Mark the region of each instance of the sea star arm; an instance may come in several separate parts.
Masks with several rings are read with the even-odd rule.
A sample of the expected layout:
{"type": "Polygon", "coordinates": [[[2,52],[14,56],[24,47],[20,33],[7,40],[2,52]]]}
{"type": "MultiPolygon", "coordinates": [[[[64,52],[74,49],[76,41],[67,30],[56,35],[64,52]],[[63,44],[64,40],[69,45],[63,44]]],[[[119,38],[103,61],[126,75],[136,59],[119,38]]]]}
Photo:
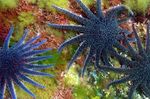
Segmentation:
{"type": "Polygon", "coordinates": [[[142,88],[147,97],[150,97],[150,89],[147,88],[146,84],[144,84],[143,83],[142,88]]]}
{"type": "Polygon", "coordinates": [[[145,49],[147,53],[150,49],[150,23],[148,23],[147,25],[147,29],[146,42],[146,49],[145,49]]]}
{"type": "Polygon", "coordinates": [[[17,73],[18,76],[23,80],[33,85],[41,88],[46,88],[44,86],[34,81],[28,77],[20,73],[17,73]]]}
{"type": "MultiPolygon", "coordinates": [[[[36,43],[24,48],[25,47],[20,48],[20,47],[17,49],[23,53],[25,53],[29,52],[29,51],[39,47],[44,44],[47,40],[43,40],[40,42],[36,43]]],[[[52,50],[50,48],[47,49],[52,50]]]]}
{"type": "Polygon", "coordinates": [[[48,49],[36,50],[24,52],[21,56],[23,57],[27,57],[40,54],[44,53],[52,49],[50,48],[46,48],[48,49]]]}
{"type": "Polygon", "coordinates": [[[133,83],[130,87],[129,91],[128,96],[129,99],[132,99],[133,95],[133,94],[137,88],[141,83],[142,81],[140,79],[139,81],[133,82],[133,83]]]}
{"type": "Polygon", "coordinates": [[[110,86],[118,84],[127,82],[128,81],[132,79],[128,76],[127,76],[125,77],[124,77],[118,80],[115,80],[111,82],[107,85],[107,88],[111,87],[110,86]]]}
{"type": "Polygon", "coordinates": [[[51,56],[37,56],[39,57],[28,58],[24,60],[28,63],[30,63],[40,61],[45,60],[53,57],[51,56]]]}
{"type": "Polygon", "coordinates": [[[108,56],[108,50],[106,49],[107,50],[103,50],[102,55],[102,60],[104,64],[104,65],[109,66],[113,67],[112,66],[110,63],[108,56]]]}
{"type": "Polygon", "coordinates": [[[135,37],[137,40],[137,44],[139,51],[139,53],[145,57],[146,57],[146,54],[142,46],[141,40],[140,39],[135,28],[134,24],[132,24],[133,32],[135,36],[135,37]]]}
{"type": "Polygon", "coordinates": [[[88,18],[93,19],[97,19],[97,17],[91,12],[89,8],[84,5],[81,1],[82,0],[76,0],[76,1],[80,6],[84,12],[87,16],[88,18]]]}
{"type": "Polygon", "coordinates": [[[28,28],[27,30],[26,28],[22,37],[18,42],[18,43],[15,44],[14,47],[17,47],[23,44],[24,41],[29,32],[28,28]]]}
{"type": "Polygon", "coordinates": [[[132,18],[128,17],[120,20],[118,20],[118,24],[121,24],[126,22],[132,18]]]}
{"type": "Polygon", "coordinates": [[[97,0],[97,4],[96,2],[97,6],[97,14],[99,18],[103,18],[104,17],[103,14],[101,6],[101,0],[97,0]]]}
{"type": "Polygon", "coordinates": [[[87,46],[88,45],[84,42],[82,42],[78,48],[73,56],[70,61],[68,65],[68,70],[70,68],[72,64],[83,51],[87,46]]]}
{"type": "Polygon", "coordinates": [[[20,70],[25,73],[32,75],[47,76],[52,77],[53,77],[53,75],[46,73],[41,72],[32,70],[31,69],[21,68],[20,70]]]}
{"type": "Polygon", "coordinates": [[[117,68],[105,66],[98,66],[98,70],[101,70],[99,71],[103,70],[115,72],[115,73],[119,73],[128,74],[132,72],[132,70],[128,69],[117,68]]]}
{"type": "Polygon", "coordinates": [[[43,69],[50,68],[54,65],[43,65],[39,64],[41,65],[37,64],[24,64],[24,68],[33,69],[37,69],[35,70],[39,69],[37,70],[43,69]]]}
{"type": "Polygon", "coordinates": [[[133,50],[133,46],[132,48],[125,36],[124,34],[124,39],[126,40],[124,40],[127,47],[128,47],[128,51],[131,56],[135,59],[139,58],[138,57],[138,56],[134,49],[133,50]]]}
{"type": "Polygon", "coordinates": [[[89,50],[88,54],[85,59],[83,67],[81,71],[81,76],[83,77],[86,69],[87,67],[87,66],[91,60],[92,56],[93,56],[95,51],[93,50],[96,50],[92,47],[90,47],[90,52],[89,50]]]}
{"type": "Polygon", "coordinates": [[[87,24],[85,23],[89,22],[89,20],[82,17],[76,14],[69,11],[56,6],[53,6],[54,8],[63,13],[75,20],[81,24],[87,24]]]}
{"type": "Polygon", "coordinates": [[[56,24],[48,23],[49,26],[55,28],[65,30],[69,30],[79,32],[85,32],[86,31],[85,27],[78,25],[62,25],[56,24]]]}
{"type": "Polygon", "coordinates": [[[3,79],[1,79],[0,88],[0,99],[3,99],[4,97],[4,95],[6,87],[6,81],[3,79]]]}
{"type": "Polygon", "coordinates": [[[110,51],[110,54],[115,57],[122,63],[126,65],[130,64],[132,62],[130,60],[122,56],[118,53],[112,48],[110,51]]]}
{"type": "Polygon", "coordinates": [[[124,52],[128,50],[127,49],[117,41],[115,41],[114,46],[120,50],[124,52]]]}
{"type": "Polygon", "coordinates": [[[10,37],[11,39],[12,33],[13,35],[14,27],[12,25],[7,36],[4,42],[3,47],[4,49],[8,49],[9,47],[10,37]]]}
{"type": "Polygon", "coordinates": [[[102,51],[102,49],[98,49],[100,50],[96,50],[96,54],[95,67],[97,68],[99,65],[101,55],[102,51]]]}
{"type": "MultiPolygon", "coordinates": [[[[31,46],[30,44],[31,44],[41,37],[42,36],[38,35],[28,41],[24,44],[18,47],[18,49],[21,49],[31,46]]],[[[43,42],[42,40],[41,42],[43,42]]]]}
{"type": "Polygon", "coordinates": [[[78,42],[83,41],[84,35],[80,34],[82,35],[78,35],[64,42],[59,46],[58,51],[59,52],[61,52],[64,48],[65,47],[71,44],[78,42]]]}
{"type": "Polygon", "coordinates": [[[18,77],[14,76],[13,79],[16,84],[26,92],[29,94],[33,97],[35,97],[35,95],[23,84],[20,80],[16,79],[18,77]]]}
{"type": "Polygon", "coordinates": [[[13,99],[17,99],[16,93],[15,90],[13,81],[9,78],[7,78],[6,83],[7,81],[7,86],[12,98],[13,99]]]}

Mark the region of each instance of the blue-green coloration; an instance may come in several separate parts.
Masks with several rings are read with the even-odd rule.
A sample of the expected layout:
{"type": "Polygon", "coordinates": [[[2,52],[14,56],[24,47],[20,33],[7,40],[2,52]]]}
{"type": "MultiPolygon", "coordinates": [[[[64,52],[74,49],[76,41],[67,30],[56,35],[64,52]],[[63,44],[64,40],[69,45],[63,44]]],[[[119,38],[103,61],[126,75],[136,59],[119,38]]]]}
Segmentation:
{"type": "Polygon", "coordinates": [[[9,47],[9,45],[10,39],[14,29],[15,28],[11,27],[7,37],[6,37],[5,41],[3,45],[0,49],[0,99],[4,99],[4,98],[5,89],[8,88],[9,93],[10,92],[12,99],[17,99],[16,92],[15,93],[14,83],[17,85],[29,94],[34,97],[36,96],[28,89],[26,87],[21,80],[23,80],[29,83],[39,87],[44,88],[44,86],[43,86],[29,78],[28,75],[32,75],[47,76],[53,77],[53,75],[45,73],[43,73],[39,71],[36,70],[39,70],[49,68],[53,65],[45,65],[35,64],[35,62],[36,62],[47,59],[53,57],[51,56],[36,56],[49,50],[51,49],[48,49],[39,50],[35,49],[37,48],[47,41],[46,40],[40,41],[42,42],[37,42],[37,41],[40,37],[41,36],[37,36],[24,43],[24,41],[28,33],[28,30],[25,30],[25,32],[22,38],[15,44],[11,47],[9,47]],[[37,43],[34,42],[36,41],[37,43]],[[34,61],[34,65],[33,63],[34,61]]]}
{"type": "Polygon", "coordinates": [[[53,24],[49,23],[48,25],[51,27],[59,29],[71,30],[73,31],[80,32],[80,34],[68,40],[61,44],[58,50],[59,52],[63,51],[61,50],[68,45],[79,42],[81,44],[80,45],[76,51],[68,65],[68,70],[72,64],[77,58],[85,49],[89,49],[86,57],[82,71],[82,75],[83,75],[89,62],[90,63],[92,57],[94,56],[96,60],[95,65],[95,66],[99,66],[96,64],[99,64],[100,60],[102,61],[104,65],[111,66],[113,65],[109,62],[109,57],[108,53],[116,47],[117,48],[123,51],[126,51],[126,48],[121,45],[120,46],[119,40],[122,40],[124,36],[119,33],[124,32],[126,35],[131,34],[128,31],[121,28],[118,26],[122,23],[128,21],[128,20],[133,14],[127,7],[122,5],[114,7],[108,10],[105,15],[103,13],[101,7],[101,0],[97,0],[97,8],[96,15],[91,12],[90,9],[85,6],[80,0],[76,0],[76,1],[80,6],[84,12],[86,14],[87,18],[83,17],[69,11],[56,6],[53,7],[57,9],[57,10],[67,15],[79,23],[81,25],[65,25],[53,24]],[[128,11],[129,13],[128,17],[121,20],[118,19],[118,13],[122,11],[128,11]]]}
{"type": "Polygon", "coordinates": [[[133,26],[133,31],[137,40],[137,43],[138,51],[136,51],[132,48],[127,40],[125,40],[126,42],[127,48],[128,46],[128,51],[131,57],[131,60],[128,59],[120,55],[114,51],[113,50],[114,54],[118,60],[128,67],[129,68],[114,68],[101,66],[99,67],[100,71],[102,69],[108,71],[112,71],[118,73],[122,73],[126,75],[122,78],[121,79],[112,81],[108,86],[109,87],[110,85],[114,85],[127,82],[130,81],[130,87],[129,91],[128,96],[129,99],[133,99],[132,97],[134,92],[139,88],[142,89],[143,94],[150,98],[150,33],[149,28],[150,30],[150,24],[147,25],[147,31],[146,46],[147,47],[143,48],[142,44],[139,37],[138,38],[137,32],[133,23],[132,28],[133,26]]]}

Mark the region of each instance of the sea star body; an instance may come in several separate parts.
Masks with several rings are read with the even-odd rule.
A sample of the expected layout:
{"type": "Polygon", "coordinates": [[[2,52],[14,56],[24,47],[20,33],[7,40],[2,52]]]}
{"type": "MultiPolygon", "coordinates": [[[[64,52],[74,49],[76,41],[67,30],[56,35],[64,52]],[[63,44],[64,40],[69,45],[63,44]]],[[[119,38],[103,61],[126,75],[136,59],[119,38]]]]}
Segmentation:
{"type": "Polygon", "coordinates": [[[12,99],[17,99],[16,92],[15,93],[14,83],[24,90],[26,92],[32,96],[35,97],[35,95],[28,89],[26,87],[23,83],[22,80],[39,87],[44,88],[44,86],[43,86],[29,78],[28,75],[32,75],[47,76],[53,77],[53,75],[45,73],[36,70],[47,69],[45,68],[49,68],[53,65],[49,65],[35,64],[35,62],[41,61],[53,57],[51,56],[37,56],[37,55],[45,52],[51,49],[47,48],[49,49],[38,50],[35,48],[37,48],[41,45],[46,42],[46,40],[40,41],[42,42],[37,41],[40,36],[37,36],[24,43],[24,41],[28,33],[28,30],[25,30],[25,32],[21,39],[15,44],[11,47],[9,47],[9,45],[10,39],[14,29],[15,28],[11,27],[9,32],[5,40],[3,45],[0,49],[0,99],[4,99],[5,88],[6,89],[7,87],[9,92],[10,92],[12,99]],[[37,43],[34,42],[36,41],[37,43]]]}
{"type": "Polygon", "coordinates": [[[114,85],[127,82],[129,81],[131,82],[130,85],[128,96],[129,99],[132,99],[133,95],[133,94],[138,88],[142,89],[143,94],[150,98],[150,24],[147,25],[147,31],[146,46],[147,47],[143,48],[141,41],[139,37],[135,28],[134,24],[131,26],[133,27],[133,31],[137,40],[137,42],[138,52],[134,50],[132,46],[131,46],[127,40],[125,40],[128,48],[128,52],[131,57],[131,60],[118,54],[115,50],[113,52],[114,56],[121,62],[129,68],[116,68],[100,66],[99,67],[100,70],[112,71],[118,73],[122,73],[126,75],[122,78],[121,79],[112,81],[108,86],[109,87],[110,85],[114,85]]]}
{"type": "Polygon", "coordinates": [[[121,45],[120,46],[119,40],[122,40],[124,36],[119,33],[124,32],[126,35],[131,34],[128,31],[121,28],[118,26],[123,22],[125,22],[130,18],[128,17],[122,20],[118,20],[118,12],[125,11],[129,11],[129,16],[132,16],[133,14],[126,6],[122,5],[117,6],[112,8],[107,11],[105,15],[103,13],[101,7],[101,0],[97,0],[97,11],[96,15],[91,12],[89,8],[84,5],[80,0],[76,0],[76,1],[80,6],[84,12],[87,16],[87,18],[81,16],[76,14],[69,11],[56,6],[53,7],[57,9],[57,10],[67,15],[78,22],[81,25],[62,25],[49,23],[48,25],[51,27],[59,29],[70,30],[78,32],[80,32],[80,34],[76,36],[71,38],[72,39],[67,40],[63,43],[62,43],[58,49],[59,52],[61,52],[63,48],[67,46],[68,45],[79,42],[80,44],[78,48],[72,58],[68,65],[68,70],[72,64],[77,58],[85,49],[89,49],[86,57],[82,71],[82,75],[83,75],[85,71],[88,64],[89,63],[90,63],[92,57],[95,56],[96,58],[95,66],[99,66],[97,65],[102,59],[103,64],[108,66],[112,66],[110,62],[109,63],[109,58],[108,53],[115,47],[123,51],[126,51],[126,48],[121,45]]]}

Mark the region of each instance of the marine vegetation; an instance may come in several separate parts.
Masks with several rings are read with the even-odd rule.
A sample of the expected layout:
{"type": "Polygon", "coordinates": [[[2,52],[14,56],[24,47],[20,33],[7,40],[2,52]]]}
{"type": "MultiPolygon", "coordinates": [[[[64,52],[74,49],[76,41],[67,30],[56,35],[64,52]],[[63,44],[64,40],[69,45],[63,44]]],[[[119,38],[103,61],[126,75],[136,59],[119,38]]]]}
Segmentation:
{"type": "Polygon", "coordinates": [[[1,0],[0,3],[1,7],[0,5],[0,9],[6,10],[10,8],[13,9],[11,8],[16,8],[18,4],[18,0],[2,0],[4,1],[1,0]]]}
{"type": "Polygon", "coordinates": [[[150,99],[150,93],[149,74],[150,69],[149,67],[150,63],[149,59],[150,55],[150,43],[149,39],[150,27],[150,22],[147,26],[147,37],[146,34],[145,23],[149,22],[150,10],[149,0],[74,0],[1,0],[0,3],[1,7],[0,8],[0,49],[0,99],[9,99],[7,98],[16,99],[28,99],[32,98],[43,99],[94,99],[145,99],[150,99]],[[49,79],[54,76],[50,74],[53,74],[57,77],[54,79],[49,79]],[[68,62],[68,72],[65,71],[68,62]],[[46,22],[50,22],[48,28],[46,22]],[[51,68],[53,63],[56,67],[51,68]],[[12,22],[14,27],[10,28],[12,22]],[[77,73],[81,72],[82,77],[77,73]],[[27,27],[30,31],[25,29],[27,27]],[[49,51],[51,47],[53,50],[49,51]],[[86,70],[86,74],[84,74],[86,70]]]}
{"type": "Polygon", "coordinates": [[[35,97],[35,95],[28,89],[26,87],[23,83],[23,81],[25,81],[35,86],[43,88],[45,87],[41,85],[30,78],[29,79],[28,75],[33,75],[46,76],[53,77],[53,75],[41,72],[38,70],[49,68],[53,65],[48,64],[46,65],[38,64],[34,63],[36,62],[51,58],[53,56],[36,56],[39,54],[46,52],[50,50],[50,48],[46,49],[38,50],[37,48],[39,47],[46,42],[46,40],[40,41],[42,42],[37,41],[40,37],[40,35],[35,36],[25,43],[24,42],[26,37],[28,33],[28,30],[26,29],[24,34],[20,40],[15,44],[13,46],[9,47],[10,39],[15,28],[11,27],[7,36],[2,47],[0,49],[0,99],[3,99],[6,88],[6,86],[8,90],[11,95],[12,99],[17,99],[16,92],[15,93],[14,83],[24,90],[26,92],[32,96],[35,97]]]}
{"type": "Polygon", "coordinates": [[[114,51],[115,54],[117,54],[116,57],[119,61],[121,61],[125,66],[126,64],[127,68],[114,68],[101,66],[99,67],[100,71],[102,69],[108,71],[112,71],[116,73],[122,73],[125,75],[121,79],[112,81],[109,85],[108,83],[108,87],[112,85],[114,85],[127,82],[130,81],[130,87],[129,91],[128,96],[129,99],[133,99],[132,97],[134,92],[140,88],[141,89],[143,94],[150,98],[150,65],[150,22],[147,26],[147,34],[145,48],[143,48],[142,43],[139,37],[135,28],[134,23],[132,26],[134,35],[135,35],[137,42],[138,51],[135,51],[135,48],[134,50],[126,39],[126,44],[128,48],[128,53],[130,54],[131,58],[131,60],[130,60],[127,58],[122,56],[117,53],[114,51]]]}
{"type": "Polygon", "coordinates": [[[126,6],[122,5],[116,6],[112,8],[107,10],[105,14],[102,12],[101,5],[101,0],[97,0],[96,13],[95,15],[88,7],[87,7],[80,1],[82,0],[76,0],[76,1],[80,6],[86,15],[88,17],[83,17],[74,13],[56,6],[53,6],[54,8],[70,17],[79,23],[79,25],[62,25],[49,23],[48,25],[53,28],[69,30],[79,32],[80,34],[67,40],[63,43],[62,43],[58,49],[59,53],[60,52],[67,46],[74,43],[80,43],[80,44],[72,58],[68,65],[68,70],[72,64],[82,52],[86,49],[88,49],[88,53],[84,62],[84,65],[81,72],[82,77],[84,73],[88,64],[90,63],[93,56],[95,56],[96,59],[95,66],[98,66],[98,64],[100,61],[101,60],[103,64],[108,66],[112,66],[109,61],[109,57],[108,53],[112,52],[110,51],[115,49],[114,48],[114,47],[119,49],[123,51],[126,51],[126,48],[122,46],[119,42],[121,40],[123,40],[123,35],[120,33],[122,32],[126,34],[127,35],[131,33],[120,27],[119,26],[120,24],[129,20],[133,15],[132,11],[127,8],[126,6]],[[122,11],[128,11],[128,15],[126,18],[122,19],[119,20],[118,17],[121,12],[122,11]]]}
{"type": "Polygon", "coordinates": [[[148,9],[148,7],[150,3],[150,1],[148,0],[143,0],[145,1],[141,0],[131,0],[133,1],[129,0],[127,0],[125,1],[125,5],[126,5],[132,9],[134,12],[135,10],[136,15],[137,13],[144,14],[145,14],[147,9],[148,9]]]}

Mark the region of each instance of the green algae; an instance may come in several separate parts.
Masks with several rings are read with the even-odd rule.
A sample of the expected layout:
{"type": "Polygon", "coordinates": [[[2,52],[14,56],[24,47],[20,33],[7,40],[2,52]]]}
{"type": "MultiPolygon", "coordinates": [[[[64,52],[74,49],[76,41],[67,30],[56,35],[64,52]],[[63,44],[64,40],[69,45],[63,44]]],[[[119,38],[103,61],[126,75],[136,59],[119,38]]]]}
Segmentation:
{"type": "Polygon", "coordinates": [[[54,5],[64,8],[68,8],[68,0],[39,0],[37,3],[40,8],[42,8],[47,9],[51,11],[55,11],[53,7],[52,9],[52,5],[54,5]]]}
{"type": "Polygon", "coordinates": [[[0,0],[0,9],[3,10],[12,8],[16,8],[18,3],[18,0],[0,0]]]}
{"type": "Polygon", "coordinates": [[[24,32],[24,29],[28,26],[35,23],[36,22],[35,17],[32,13],[33,12],[21,12],[17,18],[17,22],[15,22],[15,35],[12,37],[16,40],[14,41],[18,41],[24,32]]]}
{"type": "Polygon", "coordinates": [[[149,5],[150,7],[150,0],[127,0],[125,1],[125,5],[126,5],[131,8],[131,10],[135,11],[136,13],[145,14],[148,7],[149,5]]]}

